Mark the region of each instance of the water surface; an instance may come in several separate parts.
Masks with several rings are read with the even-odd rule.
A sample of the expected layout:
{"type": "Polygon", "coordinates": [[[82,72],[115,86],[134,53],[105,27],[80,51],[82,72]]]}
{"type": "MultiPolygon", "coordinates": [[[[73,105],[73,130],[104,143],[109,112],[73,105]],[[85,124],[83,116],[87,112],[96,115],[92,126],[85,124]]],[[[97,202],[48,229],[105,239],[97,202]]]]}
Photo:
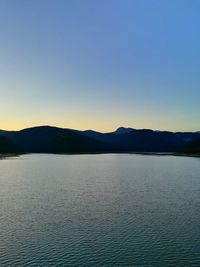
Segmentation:
{"type": "Polygon", "coordinates": [[[200,158],[195,158],[164,156],[153,156],[125,154],[79,155],[24,155],[16,159],[10,158],[0,161],[0,267],[17,267],[32,266],[39,267],[60,266],[83,267],[159,266],[200,266],[200,158]]]}

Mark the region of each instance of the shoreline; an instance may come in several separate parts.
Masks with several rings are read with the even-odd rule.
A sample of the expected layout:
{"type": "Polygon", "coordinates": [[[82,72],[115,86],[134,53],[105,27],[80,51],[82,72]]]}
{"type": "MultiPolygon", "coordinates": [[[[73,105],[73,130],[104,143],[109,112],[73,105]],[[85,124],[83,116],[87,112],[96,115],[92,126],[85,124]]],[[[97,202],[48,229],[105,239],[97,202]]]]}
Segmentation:
{"type": "Polygon", "coordinates": [[[4,154],[0,153],[0,160],[3,159],[15,157],[18,157],[23,154],[13,153],[6,153],[4,154]]]}
{"type": "Polygon", "coordinates": [[[164,156],[174,156],[189,157],[200,157],[200,154],[189,154],[185,153],[173,152],[131,152],[130,154],[148,155],[164,156]]]}
{"type": "Polygon", "coordinates": [[[46,152],[38,153],[32,153],[34,152],[26,153],[13,153],[1,154],[0,152],[0,160],[3,159],[15,157],[20,157],[21,155],[30,154],[43,154],[62,155],[89,155],[108,154],[127,154],[140,155],[164,156],[190,157],[193,157],[200,158],[200,154],[192,154],[173,152],[128,152],[130,151],[124,152],[114,152],[110,151],[108,152],[86,152],[68,153],[44,153],[46,152]]]}

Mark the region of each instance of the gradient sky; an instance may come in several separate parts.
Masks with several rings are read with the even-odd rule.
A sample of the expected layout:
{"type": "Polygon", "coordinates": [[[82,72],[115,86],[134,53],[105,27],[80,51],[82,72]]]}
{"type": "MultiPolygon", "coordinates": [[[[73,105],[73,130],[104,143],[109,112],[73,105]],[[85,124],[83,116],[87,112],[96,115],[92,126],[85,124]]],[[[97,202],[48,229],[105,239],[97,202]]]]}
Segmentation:
{"type": "Polygon", "coordinates": [[[120,126],[127,126],[135,128],[148,128],[178,131],[200,130],[200,0],[195,0],[67,0],[0,0],[0,129],[18,129],[36,125],[54,125],[69,128],[110,131],[120,126]]]}

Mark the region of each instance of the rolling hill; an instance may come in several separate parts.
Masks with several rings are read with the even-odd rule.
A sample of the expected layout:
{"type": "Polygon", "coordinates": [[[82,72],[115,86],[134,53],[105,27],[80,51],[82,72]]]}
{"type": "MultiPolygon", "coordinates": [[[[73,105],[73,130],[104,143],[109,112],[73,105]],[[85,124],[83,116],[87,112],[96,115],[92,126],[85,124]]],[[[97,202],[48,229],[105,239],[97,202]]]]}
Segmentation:
{"type": "Polygon", "coordinates": [[[0,153],[6,153],[11,152],[22,153],[98,153],[117,152],[121,153],[126,152],[176,152],[197,142],[200,140],[200,132],[179,132],[159,131],[155,131],[147,129],[136,129],[120,127],[116,131],[108,133],[102,133],[90,130],[85,131],[81,131],[48,126],[40,126],[25,129],[18,131],[0,131],[0,153]]]}

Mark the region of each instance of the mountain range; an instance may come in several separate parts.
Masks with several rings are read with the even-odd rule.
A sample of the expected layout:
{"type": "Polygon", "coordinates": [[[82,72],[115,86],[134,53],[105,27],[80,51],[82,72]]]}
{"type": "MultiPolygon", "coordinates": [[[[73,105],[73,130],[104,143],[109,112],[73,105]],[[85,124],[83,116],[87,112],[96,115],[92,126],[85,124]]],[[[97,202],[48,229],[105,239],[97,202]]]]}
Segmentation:
{"type": "Polygon", "coordinates": [[[160,131],[156,131],[148,129],[137,129],[120,127],[114,132],[105,133],[89,130],[83,131],[71,129],[67,129],[49,126],[39,126],[16,131],[10,131],[0,130],[0,153],[107,153],[111,152],[115,153],[136,152],[170,152],[193,153],[200,153],[200,132],[180,132],[160,131]]]}

